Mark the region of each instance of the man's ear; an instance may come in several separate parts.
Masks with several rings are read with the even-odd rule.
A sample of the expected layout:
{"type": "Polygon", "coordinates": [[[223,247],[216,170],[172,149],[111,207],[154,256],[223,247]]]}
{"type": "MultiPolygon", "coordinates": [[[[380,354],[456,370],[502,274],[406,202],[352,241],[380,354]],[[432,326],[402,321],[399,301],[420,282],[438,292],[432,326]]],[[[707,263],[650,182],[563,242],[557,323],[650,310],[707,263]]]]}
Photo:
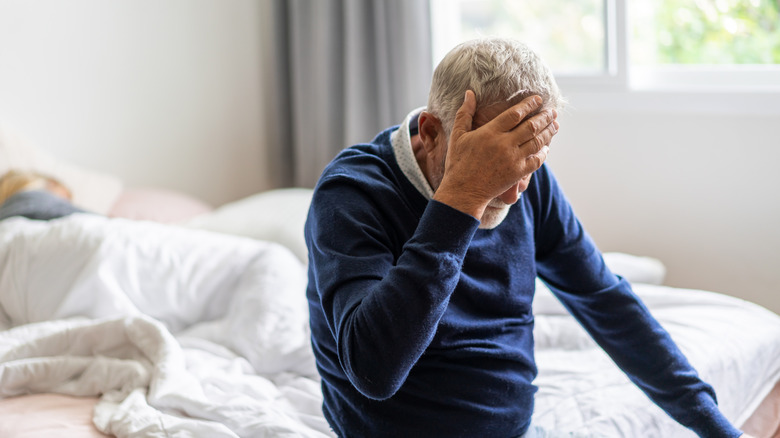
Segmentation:
{"type": "Polygon", "coordinates": [[[422,111],[418,118],[418,132],[426,153],[430,154],[436,147],[436,142],[438,137],[443,134],[443,128],[441,122],[437,117],[426,111],[422,111]]]}

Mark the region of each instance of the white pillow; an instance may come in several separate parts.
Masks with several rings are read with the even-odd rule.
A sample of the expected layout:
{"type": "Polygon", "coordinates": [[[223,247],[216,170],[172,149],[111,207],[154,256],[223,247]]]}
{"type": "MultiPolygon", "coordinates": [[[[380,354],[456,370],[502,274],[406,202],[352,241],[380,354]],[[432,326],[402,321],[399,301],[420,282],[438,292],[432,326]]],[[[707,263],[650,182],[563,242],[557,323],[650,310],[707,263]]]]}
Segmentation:
{"type": "Polygon", "coordinates": [[[117,178],[113,176],[85,169],[62,161],[40,149],[5,124],[0,123],[0,176],[12,169],[36,171],[56,178],[69,188],[73,196],[73,204],[92,212],[102,214],[106,214],[117,199],[123,188],[122,182],[117,178]]]}
{"type": "Polygon", "coordinates": [[[305,188],[288,188],[266,191],[219,207],[212,212],[204,214],[184,223],[185,226],[254,238],[279,243],[291,250],[304,264],[308,262],[308,253],[304,237],[304,226],[313,191],[305,188]]]}
{"type": "Polygon", "coordinates": [[[666,266],[658,259],[645,256],[640,256],[617,252],[608,252],[603,254],[604,261],[612,272],[621,276],[631,283],[639,283],[661,285],[664,281],[666,273],[666,266]]]}
{"type": "MultiPolygon", "coordinates": [[[[659,285],[663,283],[666,272],[666,267],[661,261],[655,258],[616,252],[603,253],[604,261],[612,272],[624,278],[632,284],[637,284],[641,283],[659,285]]],[[[536,278],[536,291],[533,303],[533,311],[535,315],[570,315],[540,278],[536,278]]]]}

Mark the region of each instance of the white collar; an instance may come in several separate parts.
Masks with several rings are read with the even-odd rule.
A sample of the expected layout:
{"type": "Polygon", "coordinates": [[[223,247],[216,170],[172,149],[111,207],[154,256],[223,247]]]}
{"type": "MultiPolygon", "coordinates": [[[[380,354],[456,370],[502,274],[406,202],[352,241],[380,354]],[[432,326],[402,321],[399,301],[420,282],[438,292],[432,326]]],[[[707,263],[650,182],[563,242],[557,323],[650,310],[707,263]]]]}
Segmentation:
{"type": "Polygon", "coordinates": [[[428,200],[432,199],[434,192],[423,173],[415,157],[411,144],[410,125],[411,121],[425,109],[425,107],[421,107],[414,110],[408,114],[397,130],[391,134],[391,142],[396,160],[401,170],[406,177],[423,196],[428,200]]]}

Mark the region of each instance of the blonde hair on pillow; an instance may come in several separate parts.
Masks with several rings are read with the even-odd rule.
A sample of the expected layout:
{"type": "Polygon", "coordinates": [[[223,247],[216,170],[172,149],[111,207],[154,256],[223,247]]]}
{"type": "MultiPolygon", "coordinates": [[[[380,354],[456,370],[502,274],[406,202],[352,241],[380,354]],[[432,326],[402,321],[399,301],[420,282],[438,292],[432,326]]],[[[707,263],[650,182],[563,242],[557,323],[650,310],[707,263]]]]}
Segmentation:
{"type": "Polygon", "coordinates": [[[4,203],[8,198],[21,191],[30,190],[46,190],[59,195],[66,199],[70,200],[72,196],[69,189],[57,179],[34,171],[8,170],[0,179],[0,205],[4,203]]]}

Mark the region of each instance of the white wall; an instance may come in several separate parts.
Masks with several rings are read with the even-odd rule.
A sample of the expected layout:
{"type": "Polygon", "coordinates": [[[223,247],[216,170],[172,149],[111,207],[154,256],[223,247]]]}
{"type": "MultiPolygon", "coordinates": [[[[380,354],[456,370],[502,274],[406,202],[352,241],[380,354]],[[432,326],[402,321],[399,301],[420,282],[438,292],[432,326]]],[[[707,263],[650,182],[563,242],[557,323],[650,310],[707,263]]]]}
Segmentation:
{"type": "Polygon", "coordinates": [[[774,104],[759,96],[758,103],[771,106],[763,107],[738,105],[752,96],[722,96],[716,109],[697,104],[708,99],[706,95],[664,96],[666,103],[636,102],[660,96],[617,96],[583,94],[571,96],[572,108],[561,115],[561,131],[553,142],[550,162],[576,212],[603,251],[621,251],[658,257],[668,266],[667,283],[675,286],[719,291],[753,301],[780,313],[780,133],[780,99],[775,94],[774,104]]]}
{"type": "Polygon", "coordinates": [[[265,175],[266,157],[262,142],[262,91],[259,84],[263,66],[260,49],[259,2],[252,0],[69,0],[0,0],[0,118],[44,149],[71,162],[118,175],[128,186],[156,186],[182,190],[217,205],[269,187],[265,175]]]}

